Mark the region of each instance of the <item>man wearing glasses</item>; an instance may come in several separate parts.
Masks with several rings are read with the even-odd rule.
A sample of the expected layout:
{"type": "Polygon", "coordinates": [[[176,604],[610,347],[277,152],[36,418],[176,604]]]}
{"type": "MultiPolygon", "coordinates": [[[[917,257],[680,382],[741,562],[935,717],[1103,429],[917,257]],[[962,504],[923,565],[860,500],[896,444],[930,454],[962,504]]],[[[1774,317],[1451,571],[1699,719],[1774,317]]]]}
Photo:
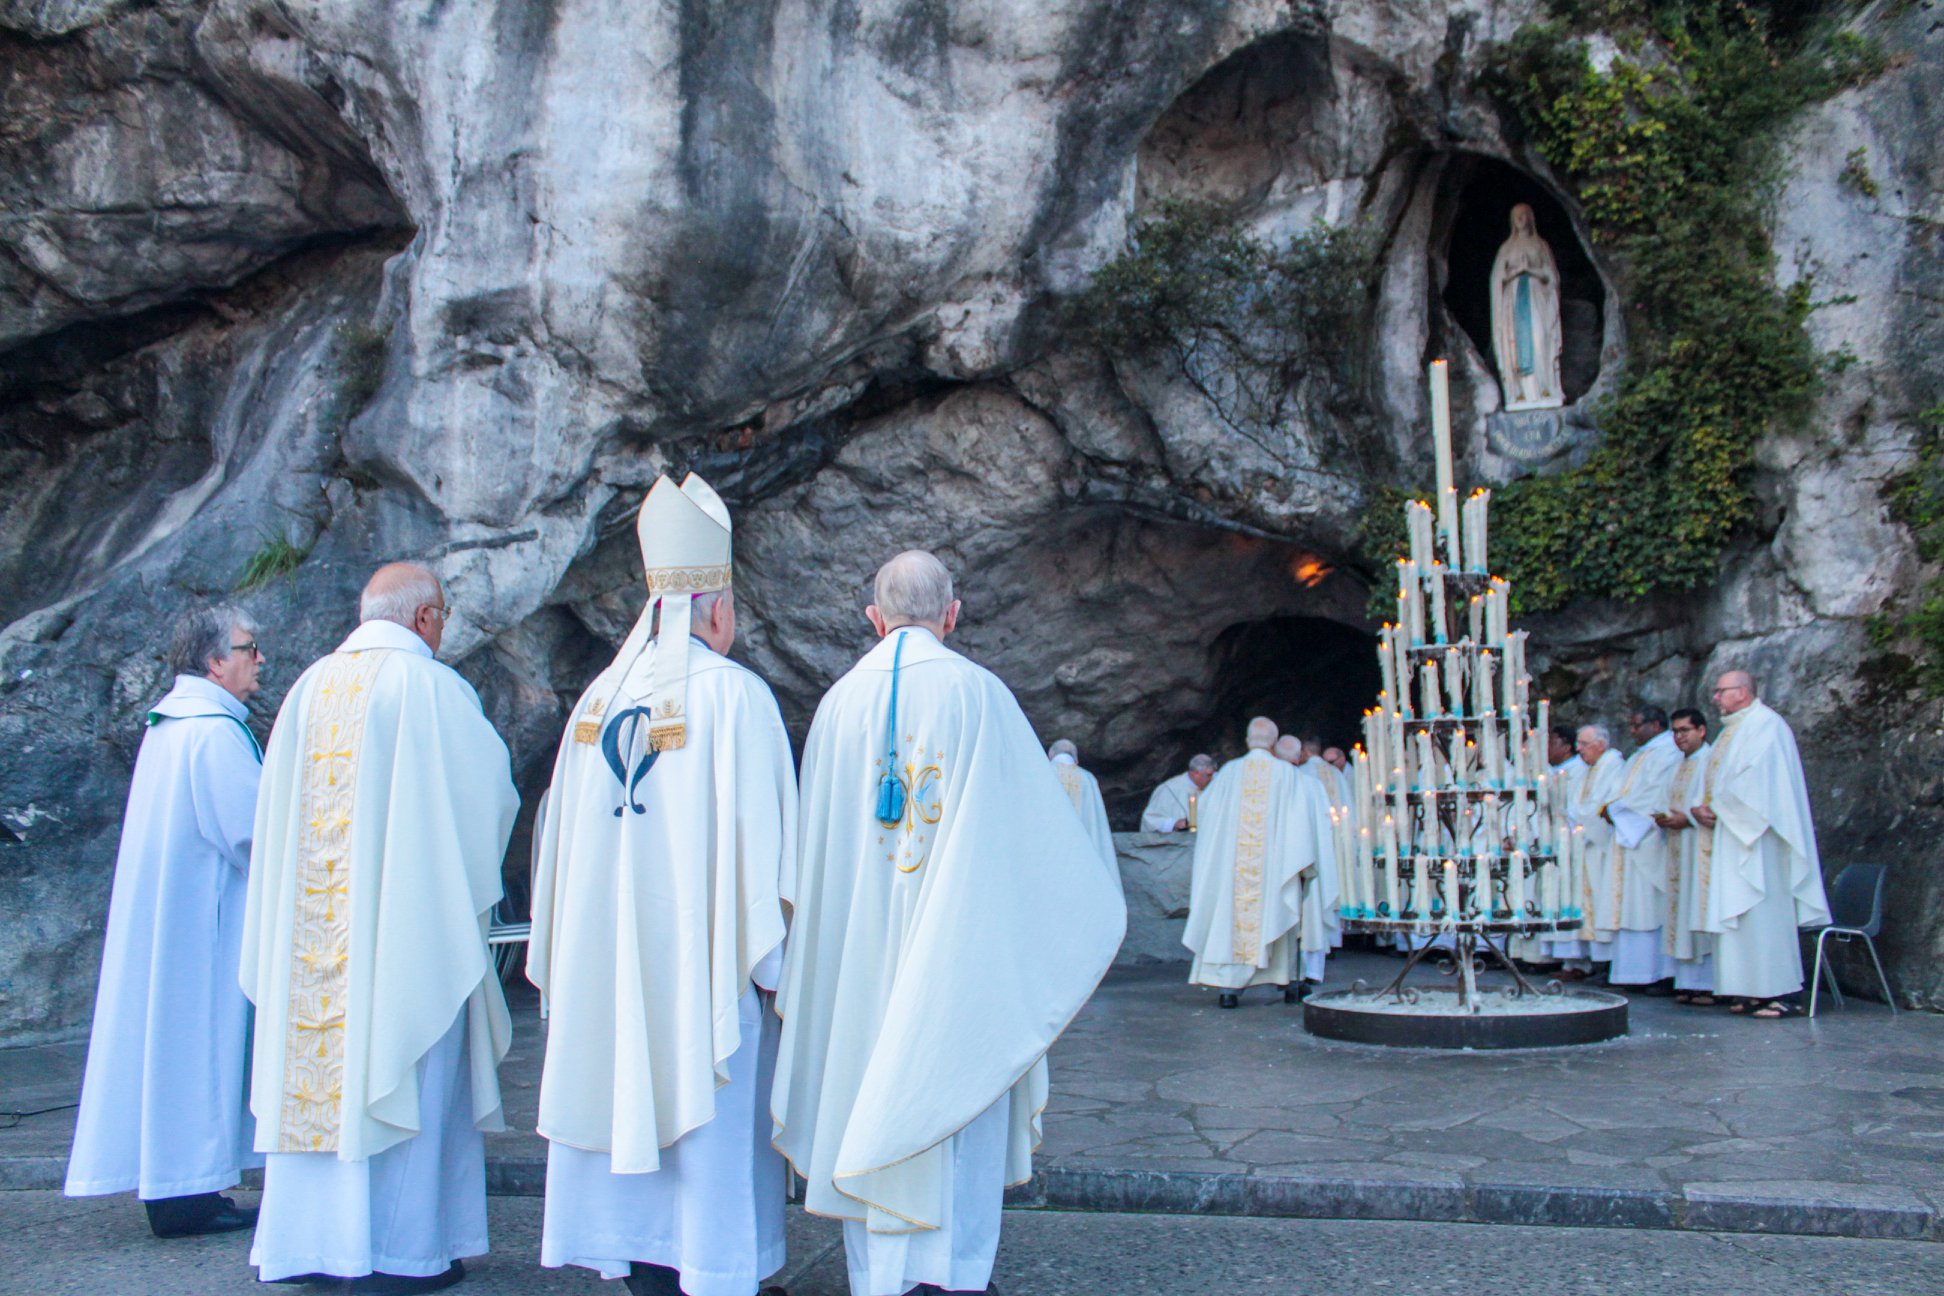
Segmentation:
{"type": "Polygon", "coordinates": [[[483,714],[474,688],[435,658],[450,611],[437,578],[419,566],[392,563],[375,573],[360,599],[361,626],[296,682],[280,711],[267,746],[239,978],[257,1009],[250,1082],[257,1148],[268,1155],[252,1261],[264,1281],[349,1279],[360,1296],[437,1290],[465,1276],[460,1259],[487,1250],[483,1130],[504,1128],[496,1069],[510,1042],[510,1021],[486,942],[486,914],[501,897],[501,861],[518,804],[506,746],[483,714]]]}
{"type": "Polygon", "coordinates": [[[1715,994],[1742,1000],[1735,1008],[1757,1018],[1775,1019],[1802,1015],[1796,997],[1804,982],[1797,928],[1830,922],[1804,776],[1793,732],[1785,719],[1757,698],[1755,680],[1745,671],[1730,671],[1720,677],[1712,696],[1723,717],[1720,734],[1713,743],[1701,802],[1689,814],[1708,837],[1703,849],[1708,853],[1705,929],[1715,935],[1715,994]]]}
{"type": "Polygon", "coordinates": [[[248,1228],[257,1216],[219,1193],[238,1183],[243,1167],[262,1163],[252,1152],[243,1091],[249,1008],[236,979],[261,758],[244,702],[258,691],[261,666],[254,622],[235,607],[214,606],[187,612],[174,627],[167,658],[174,686],[149,712],[135,765],[116,865],[88,1059],[65,1190],[70,1197],[137,1191],[156,1236],[170,1238],[248,1228]]]}

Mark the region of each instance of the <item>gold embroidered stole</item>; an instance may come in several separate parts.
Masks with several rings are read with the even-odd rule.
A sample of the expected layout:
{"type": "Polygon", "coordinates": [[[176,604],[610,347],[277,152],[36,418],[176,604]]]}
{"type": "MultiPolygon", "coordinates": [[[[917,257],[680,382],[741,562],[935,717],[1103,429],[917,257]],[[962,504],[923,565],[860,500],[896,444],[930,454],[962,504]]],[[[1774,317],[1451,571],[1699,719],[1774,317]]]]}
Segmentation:
{"type": "MultiPolygon", "coordinates": [[[[1667,866],[1668,890],[1663,946],[1670,956],[1675,953],[1680,897],[1684,872],[1682,857],[1684,853],[1682,840],[1675,834],[1669,839],[1665,853],[1667,866]]],[[[1696,762],[1684,755],[1669,790],[1668,811],[1687,812],[1686,794],[1696,762]]],[[[1699,831],[1691,826],[1687,831],[1699,831]]]]}
{"type": "Polygon", "coordinates": [[[345,1009],[349,932],[350,843],[360,750],[373,679],[388,654],[387,649],[335,654],[328,659],[307,716],[300,801],[301,826],[295,894],[296,910],[286,1022],[284,1078],[278,1145],[281,1152],[320,1152],[338,1149],[342,1117],[345,1009]]]}
{"type": "MultiPolygon", "coordinates": [[[[1595,938],[1594,917],[1595,910],[1590,869],[1581,868],[1582,925],[1577,934],[1580,939],[1591,940],[1595,938]]],[[[1584,770],[1578,791],[1569,798],[1569,805],[1582,800],[1594,776],[1598,761],[1584,763],[1584,770]]]]}
{"type": "MultiPolygon", "coordinates": [[[[1702,804],[1711,806],[1716,777],[1721,767],[1722,759],[1739,727],[1739,720],[1748,714],[1749,707],[1725,719],[1721,739],[1712,747],[1703,787],[1702,804]]],[[[1704,917],[1707,911],[1711,880],[1712,853],[1716,828],[1698,829],[1701,833],[1697,841],[1697,909],[1704,917]]]]}
{"type": "Polygon", "coordinates": [[[1082,784],[1077,766],[1063,763],[1056,763],[1053,768],[1077,813],[1082,810],[1082,784]]]}
{"type": "Polygon", "coordinates": [[[1261,920],[1268,799],[1272,770],[1267,761],[1245,761],[1240,796],[1240,818],[1235,855],[1232,909],[1232,960],[1238,964],[1254,964],[1261,950],[1261,920]]]}

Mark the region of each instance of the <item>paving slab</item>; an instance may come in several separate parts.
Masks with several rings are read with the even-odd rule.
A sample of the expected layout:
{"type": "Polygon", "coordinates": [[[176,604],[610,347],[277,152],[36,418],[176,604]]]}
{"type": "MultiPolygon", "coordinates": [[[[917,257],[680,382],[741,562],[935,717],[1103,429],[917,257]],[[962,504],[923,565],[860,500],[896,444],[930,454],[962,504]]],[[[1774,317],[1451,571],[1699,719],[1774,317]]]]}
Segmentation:
{"type": "MultiPolygon", "coordinates": [[[[1035,1179],[1008,1195],[1013,1206],[1055,1209],[1629,1227],[1944,1240],[1944,1019],[1857,1000],[1812,1020],[1761,1021],[1635,996],[1628,1037],[1573,1049],[1470,1053],[1390,1049],[1319,1040],[1301,1030],[1301,1009],[1257,990],[1235,1012],[1217,1009],[1214,994],[1185,985],[1185,965],[1155,965],[1114,970],[1051,1054],[1053,1088],[1035,1179]]],[[[544,1183],[545,1144],[533,1133],[543,1038],[531,989],[512,991],[517,1035],[501,1074],[511,1131],[488,1137],[489,1185],[497,1195],[537,1195],[544,1183]]],[[[73,1102],[85,1053],[73,1044],[0,1052],[0,1112],[73,1102]]],[[[31,1116],[0,1132],[0,1188],[45,1189],[60,1185],[73,1110],[31,1116]]],[[[1349,954],[1332,959],[1332,983],[1387,980],[1398,964],[1382,955],[1349,954]]]]}
{"type": "MultiPolygon", "coordinates": [[[[1923,1296],[1944,1291],[1935,1245],[1905,1241],[1561,1227],[1497,1227],[1452,1223],[1161,1216],[1146,1214],[1028,1211],[1006,1216],[993,1280],[1006,1296],[1324,1296],[1538,1290],[1616,1296],[1638,1292],[1683,1296],[1760,1292],[1764,1296],[1923,1296]]],[[[52,1296],[134,1291],[145,1296],[263,1296],[248,1263],[249,1234],[159,1242],[148,1235],[138,1208],[128,1199],[67,1200],[49,1192],[0,1193],[0,1236],[9,1251],[4,1290],[52,1296]]],[[[584,1269],[543,1269],[537,1264],[542,1204],[532,1197],[499,1197],[489,1203],[492,1253],[469,1263],[459,1296],[620,1296],[618,1284],[604,1283],[584,1269]]],[[[794,1296],[849,1296],[839,1232],[833,1223],[792,1210],[787,1219],[789,1259],[779,1278],[794,1296]]]]}

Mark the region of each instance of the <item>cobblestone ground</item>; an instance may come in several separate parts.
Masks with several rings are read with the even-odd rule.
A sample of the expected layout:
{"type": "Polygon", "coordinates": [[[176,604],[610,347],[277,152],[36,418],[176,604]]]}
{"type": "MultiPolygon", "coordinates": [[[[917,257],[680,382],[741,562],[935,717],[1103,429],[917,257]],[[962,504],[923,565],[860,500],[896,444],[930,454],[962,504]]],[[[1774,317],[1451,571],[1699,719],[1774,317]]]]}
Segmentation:
{"type": "MultiPolygon", "coordinates": [[[[1944,1291],[1944,1266],[1935,1243],[1629,1230],[1356,1221],[1320,1221],[1016,1211],[1007,1214],[996,1280],[1004,1296],[1267,1296],[1492,1291],[1671,1296],[1759,1293],[1763,1296],[1913,1296],[1944,1291]]],[[[304,1289],[261,1286],[247,1266],[248,1234],[161,1243],[148,1235],[140,1207],[129,1197],[72,1201],[45,1192],[0,1192],[0,1291],[44,1296],[136,1292],[146,1296],[245,1296],[304,1289]]],[[[580,1270],[542,1270],[537,1264],[541,1203],[535,1198],[496,1198],[490,1203],[494,1253],[471,1264],[460,1296],[526,1293],[622,1296],[621,1289],[580,1270]]],[[[834,1224],[791,1212],[792,1265],[783,1276],[794,1296],[846,1296],[841,1248],[834,1224]]]]}

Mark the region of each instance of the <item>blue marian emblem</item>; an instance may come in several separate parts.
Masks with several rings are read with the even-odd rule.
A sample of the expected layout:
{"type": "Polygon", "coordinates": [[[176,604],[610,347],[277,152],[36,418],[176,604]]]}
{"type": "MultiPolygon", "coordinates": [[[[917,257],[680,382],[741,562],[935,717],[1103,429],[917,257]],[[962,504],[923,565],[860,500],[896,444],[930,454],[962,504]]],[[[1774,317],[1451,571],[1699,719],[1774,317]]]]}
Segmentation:
{"type": "Polygon", "coordinates": [[[651,744],[645,743],[646,751],[630,777],[628,762],[633,753],[638,731],[652,722],[648,707],[635,707],[617,712],[604,729],[601,742],[601,750],[611,771],[624,789],[624,805],[615,807],[614,815],[621,818],[626,808],[637,814],[645,814],[645,806],[634,799],[636,790],[660,754],[651,744]],[[623,733],[626,724],[625,742],[623,733]]]}

